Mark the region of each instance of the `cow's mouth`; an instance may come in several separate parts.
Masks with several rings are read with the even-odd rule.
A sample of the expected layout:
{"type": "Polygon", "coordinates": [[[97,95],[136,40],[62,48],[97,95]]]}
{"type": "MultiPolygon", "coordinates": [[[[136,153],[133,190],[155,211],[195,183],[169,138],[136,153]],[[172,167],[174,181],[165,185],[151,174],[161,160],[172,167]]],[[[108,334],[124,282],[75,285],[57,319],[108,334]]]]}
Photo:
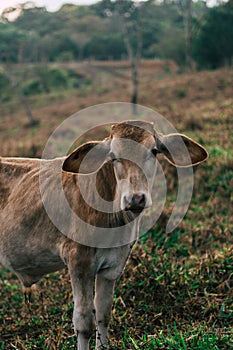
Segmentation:
{"type": "Polygon", "coordinates": [[[125,208],[125,211],[129,211],[135,214],[135,215],[139,215],[144,209],[144,207],[128,207],[130,208],[125,208]]]}

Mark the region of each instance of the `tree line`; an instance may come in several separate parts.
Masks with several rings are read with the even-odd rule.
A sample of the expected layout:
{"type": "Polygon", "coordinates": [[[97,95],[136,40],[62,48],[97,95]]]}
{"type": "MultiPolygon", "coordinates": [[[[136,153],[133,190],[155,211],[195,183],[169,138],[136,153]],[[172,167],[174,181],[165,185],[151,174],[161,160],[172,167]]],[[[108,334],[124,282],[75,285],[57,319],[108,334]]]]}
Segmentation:
{"type": "Polygon", "coordinates": [[[100,60],[116,60],[128,58],[130,49],[132,55],[136,55],[140,45],[140,57],[147,59],[157,58],[162,59],[172,59],[181,66],[194,64],[201,68],[216,68],[223,65],[232,65],[233,49],[233,4],[232,0],[211,8],[207,7],[206,2],[199,0],[195,3],[190,0],[165,0],[161,2],[150,0],[143,2],[137,2],[129,0],[103,0],[95,4],[87,6],[72,5],[68,4],[61,7],[59,11],[52,13],[47,11],[45,7],[36,7],[31,1],[6,10],[1,14],[0,33],[0,63],[34,63],[93,59],[100,60]],[[12,21],[14,14],[16,18],[12,21]]]}

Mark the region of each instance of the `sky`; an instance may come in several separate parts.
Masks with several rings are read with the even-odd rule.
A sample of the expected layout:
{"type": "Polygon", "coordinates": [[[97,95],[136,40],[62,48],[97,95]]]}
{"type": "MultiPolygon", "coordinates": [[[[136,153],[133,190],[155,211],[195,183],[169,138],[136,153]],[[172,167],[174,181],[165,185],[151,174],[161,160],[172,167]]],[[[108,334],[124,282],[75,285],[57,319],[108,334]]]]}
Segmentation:
{"type": "MultiPolygon", "coordinates": [[[[66,3],[70,3],[78,5],[87,5],[92,4],[98,2],[98,0],[34,0],[35,5],[39,7],[45,6],[46,7],[48,11],[57,11],[62,5],[66,3]]],[[[8,7],[14,7],[16,4],[23,3],[27,2],[27,0],[0,0],[0,15],[4,9],[8,7]]]]}

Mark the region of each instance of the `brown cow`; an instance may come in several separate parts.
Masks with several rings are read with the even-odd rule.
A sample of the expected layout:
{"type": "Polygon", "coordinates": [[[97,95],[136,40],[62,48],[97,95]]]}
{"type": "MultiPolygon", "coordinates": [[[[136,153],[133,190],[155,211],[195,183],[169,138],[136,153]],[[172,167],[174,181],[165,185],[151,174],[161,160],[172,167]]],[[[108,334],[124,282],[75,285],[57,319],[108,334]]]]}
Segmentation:
{"type": "Polygon", "coordinates": [[[157,153],[161,153],[173,164],[179,166],[190,166],[200,163],[208,157],[204,148],[186,136],[177,134],[161,135],[156,133],[151,123],[139,121],[128,121],[112,125],[109,137],[99,142],[89,142],[79,147],[66,158],[49,160],[14,158],[0,158],[0,205],[1,209],[0,220],[1,224],[0,251],[1,262],[18,276],[24,287],[29,288],[44,275],[68,266],[72,286],[74,302],[73,324],[78,337],[78,350],[85,350],[89,349],[89,339],[96,328],[96,348],[98,349],[107,344],[107,329],[110,317],[115,281],[121,274],[134,243],[138,236],[138,226],[143,210],[151,205],[151,190],[154,179],[157,153]],[[71,210],[64,209],[62,197],[66,199],[71,210]],[[60,180],[65,196],[61,197],[58,191],[60,180]],[[107,210],[97,209],[100,201],[107,210]],[[104,235],[97,236],[98,229],[103,230],[104,235]],[[95,297],[92,293],[95,280],[95,297]],[[41,175],[44,183],[39,183],[41,175]],[[76,224],[79,217],[80,226],[76,224]],[[95,230],[88,230],[89,226],[95,230]]]}

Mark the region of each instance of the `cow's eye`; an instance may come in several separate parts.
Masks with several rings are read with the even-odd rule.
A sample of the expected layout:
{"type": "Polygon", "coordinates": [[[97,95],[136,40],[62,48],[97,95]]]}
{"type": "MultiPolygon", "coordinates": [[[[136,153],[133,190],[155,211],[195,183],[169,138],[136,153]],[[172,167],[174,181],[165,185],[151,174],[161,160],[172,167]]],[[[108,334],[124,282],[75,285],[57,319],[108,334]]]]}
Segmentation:
{"type": "Polygon", "coordinates": [[[158,151],[155,147],[154,149],[151,150],[153,151],[151,151],[154,156],[156,157],[157,153],[158,155],[158,151]]]}
{"type": "Polygon", "coordinates": [[[113,160],[113,162],[117,160],[117,159],[114,153],[112,152],[111,151],[109,155],[111,160],[112,162],[113,160]]]}

